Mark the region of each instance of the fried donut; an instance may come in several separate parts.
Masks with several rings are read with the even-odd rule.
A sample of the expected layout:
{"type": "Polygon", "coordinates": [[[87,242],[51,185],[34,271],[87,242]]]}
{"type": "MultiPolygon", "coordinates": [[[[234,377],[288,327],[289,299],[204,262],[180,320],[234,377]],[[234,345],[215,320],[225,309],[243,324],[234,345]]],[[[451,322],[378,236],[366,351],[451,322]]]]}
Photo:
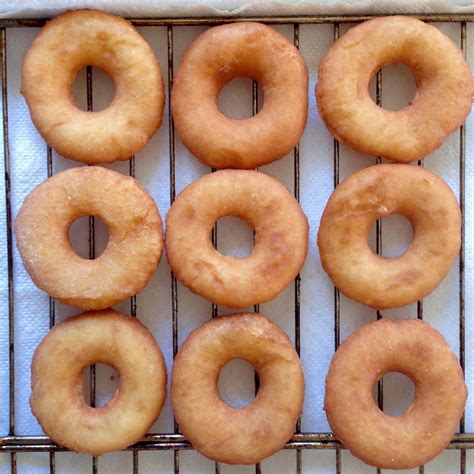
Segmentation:
{"type": "Polygon", "coordinates": [[[151,333],[135,318],[126,316],[109,309],[89,312],[70,318],[55,326],[42,341],[35,352],[32,364],[32,393],[30,399],[31,410],[46,434],[57,443],[74,451],[100,455],[110,451],[120,450],[141,439],[160,414],[166,397],[167,372],[163,356],[151,333]],[[94,363],[104,363],[116,369],[120,376],[119,386],[114,396],[103,408],[92,408],[84,401],[82,376],[83,370],[94,363]]]}
{"type": "Polygon", "coordinates": [[[329,423],[334,433],[351,452],[366,463],[383,469],[408,469],[427,463],[447,447],[462,415],[467,395],[467,390],[459,362],[440,333],[421,320],[411,319],[397,322],[381,319],[357,330],[343,342],[332,359],[326,381],[326,389],[324,406],[329,423]],[[385,414],[377,407],[372,396],[372,388],[387,372],[399,372],[410,378],[415,386],[416,392],[413,402],[404,414],[398,417],[385,414]]]}
{"type": "Polygon", "coordinates": [[[457,200],[449,187],[440,177],[427,170],[417,166],[401,164],[383,164],[369,167],[354,174],[338,186],[330,198],[323,213],[318,234],[318,243],[322,265],[334,283],[346,296],[377,309],[393,308],[406,305],[425,297],[436,288],[448,272],[458,254],[460,246],[461,216],[457,200]],[[405,253],[397,258],[388,258],[374,254],[368,244],[368,234],[375,221],[391,214],[400,214],[408,219],[413,227],[413,240],[405,253]]]}
{"type": "Polygon", "coordinates": [[[203,163],[216,168],[254,168],[282,158],[297,144],[306,124],[307,110],[308,72],[304,60],[297,49],[283,36],[272,28],[259,23],[246,22],[229,24],[210,28],[196,39],[186,51],[174,81],[171,99],[174,122],[178,133],[184,145],[203,163]],[[239,76],[250,77],[259,82],[264,94],[264,106],[254,117],[244,120],[232,119],[219,111],[217,102],[220,91],[229,81],[239,76]]]}
{"type": "Polygon", "coordinates": [[[215,303],[234,308],[242,308],[271,300],[285,288],[298,274],[306,258],[308,234],[308,223],[303,211],[291,193],[276,179],[259,171],[239,170],[222,170],[202,177],[185,188],[177,197],[166,218],[166,251],[169,263],[176,277],[193,292],[215,303]],[[213,248],[210,237],[215,222],[223,216],[239,217],[255,230],[255,240],[253,252],[248,258],[238,258],[223,255],[213,248]]]}
{"type": "Polygon", "coordinates": [[[65,170],[48,179],[34,189],[26,198],[16,218],[14,227],[17,246],[26,269],[37,286],[63,303],[86,309],[99,309],[108,307],[142,290],[157,267],[163,250],[163,234],[161,218],[153,200],[135,179],[100,167],[82,167],[65,170]],[[82,259],[71,246],[68,235],[69,227],[79,217],[90,215],[100,217],[109,229],[109,241],[104,253],[94,260],[82,259]]]}
{"type": "Polygon", "coordinates": [[[434,27],[414,18],[403,16],[393,16],[372,19],[352,28],[335,43],[320,64],[316,95],[320,114],[332,136],[362,153],[383,157],[400,162],[410,162],[418,160],[440,147],[444,140],[461,125],[471,109],[471,99],[474,83],[468,66],[460,49],[446,36],[434,27]],[[412,70],[417,86],[417,95],[410,105],[398,111],[385,110],[377,106],[370,97],[368,91],[369,82],[378,70],[390,64],[402,62],[412,70]]]}
{"type": "Polygon", "coordinates": [[[292,435],[298,417],[301,413],[304,395],[304,381],[303,370],[297,354],[286,334],[266,317],[256,313],[241,313],[212,319],[193,331],[181,347],[174,361],[171,385],[171,404],[180,429],[196,450],[210,459],[230,464],[254,464],[280,450],[292,435]],[[230,360],[242,359],[253,365],[260,378],[260,385],[255,400],[245,408],[234,408],[226,404],[220,397],[217,386],[220,371],[230,360]]]}
{"type": "Polygon", "coordinates": [[[67,12],[48,22],[35,39],[23,62],[21,91],[27,102],[33,122],[41,135],[58,153],[68,158],[91,164],[125,160],[142,149],[161,124],[164,104],[164,87],[159,65],[149,45],[125,19],[96,10],[78,10],[67,12]],[[108,108],[97,112],[84,111],[79,109],[72,95],[72,88],[77,72],[88,65],[95,66],[110,75],[116,86],[115,98],[108,108]]]}

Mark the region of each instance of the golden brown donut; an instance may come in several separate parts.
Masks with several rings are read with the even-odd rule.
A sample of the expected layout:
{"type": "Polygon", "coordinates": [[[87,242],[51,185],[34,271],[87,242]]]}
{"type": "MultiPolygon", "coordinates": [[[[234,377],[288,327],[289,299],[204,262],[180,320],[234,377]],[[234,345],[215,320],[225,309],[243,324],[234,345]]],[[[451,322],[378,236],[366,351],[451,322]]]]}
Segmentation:
{"type": "Polygon", "coordinates": [[[403,164],[383,164],[369,167],[356,173],[340,184],[332,194],[323,213],[318,234],[318,244],[322,265],[336,286],[348,297],[378,309],[392,308],[406,305],[425,297],[436,288],[448,272],[458,254],[460,246],[461,216],[457,200],[449,187],[440,177],[421,167],[403,164]],[[375,221],[391,214],[400,214],[408,219],[413,227],[413,240],[405,253],[397,258],[388,258],[374,254],[368,244],[368,234],[375,221]]]}
{"type": "Polygon", "coordinates": [[[171,404],[180,429],[196,450],[208,458],[230,464],[255,464],[282,448],[294,431],[297,419],[301,412],[304,395],[304,381],[303,370],[297,354],[286,334],[266,317],[256,313],[241,313],[212,319],[193,331],[181,347],[174,361],[171,385],[171,404]],[[245,408],[234,408],[226,404],[220,397],[217,386],[220,371],[230,360],[242,359],[253,365],[260,377],[260,385],[255,400],[245,408]]]}
{"type": "Polygon", "coordinates": [[[303,211],[291,193],[276,179],[259,171],[239,170],[222,170],[202,177],[185,188],[177,197],[166,218],[166,250],[168,261],[176,277],[193,292],[215,303],[234,308],[242,308],[271,300],[285,288],[298,274],[306,258],[308,234],[308,223],[303,211]],[[255,240],[253,252],[248,258],[238,258],[223,255],[213,248],[211,241],[211,232],[215,222],[223,216],[239,217],[255,230],[255,240]]]}
{"type": "Polygon", "coordinates": [[[159,65],[149,45],[125,19],[96,10],[77,10],[66,12],[47,23],[35,39],[23,62],[21,91],[27,102],[33,122],[44,139],[59,153],[65,157],[91,164],[125,160],[142,149],[161,123],[164,104],[164,87],[159,65]],[[88,112],[79,109],[72,95],[72,88],[77,72],[88,65],[94,66],[109,74],[115,83],[116,91],[112,104],[102,111],[88,112]]]}
{"type": "Polygon", "coordinates": [[[259,23],[246,22],[229,24],[210,28],[198,37],[187,49],[175,78],[171,97],[174,122],[178,133],[184,145],[203,163],[216,168],[254,168],[282,158],[297,144],[306,124],[307,112],[308,72],[304,60],[295,46],[273,28],[259,23]],[[217,102],[220,91],[231,80],[239,76],[247,76],[259,82],[264,94],[264,106],[256,116],[243,120],[229,118],[219,111],[217,102]]]}
{"type": "Polygon", "coordinates": [[[137,319],[123,315],[109,309],[89,312],[70,318],[55,326],[42,341],[35,352],[32,364],[32,391],[30,402],[32,411],[45,432],[57,443],[74,451],[100,455],[110,451],[120,450],[141,439],[160,414],[166,397],[167,372],[162,354],[152,335],[137,319]],[[103,363],[115,368],[120,376],[119,386],[114,396],[104,407],[94,408],[87,405],[84,399],[82,378],[83,370],[94,363],[103,363]]]}
{"type": "Polygon", "coordinates": [[[26,268],[36,285],[63,303],[86,309],[99,309],[108,307],[143,290],[159,263],[163,248],[163,234],[161,218],[153,200],[135,179],[100,167],[92,166],[68,169],[48,179],[35,188],[26,198],[16,218],[14,227],[17,246],[26,268]],[[109,228],[109,241],[104,253],[94,260],[84,259],[77,255],[70,243],[68,235],[69,228],[74,221],[83,216],[98,216],[109,228]]]}
{"type": "Polygon", "coordinates": [[[447,447],[462,415],[467,395],[462,370],[457,359],[440,333],[421,320],[412,319],[396,322],[382,319],[362,327],[347,338],[338,349],[331,362],[326,380],[326,389],[324,406],[332,431],[352,453],[366,463],[383,469],[407,469],[427,463],[447,447]],[[405,413],[399,417],[386,415],[376,405],[372,395],[372,387],[388,372],[399,372],[410,378],[414,384],[416,391],[414,400],[405,413]]]}
{"type": "Polygon", "coordinates": [[[394,161],[409,162],[418,160],[440,147],[444,140],[461,125],[471,109],[471,99],[474,83],[468,66],[460,49],[446,36],[434,27],[415,18],[404,16],[391,16],[372,19],[352,28],[335,43],[320,64],[316,95],[320,114],[328,129],[335,138],[362,153],[384,157],[394,161]],[[417,86],[417,95],[410,105],[398,111],[391,111],[378,107],[370,97],[368,91],[369,82],[379,69],[390,64],[402,62],[414,73],[417,86]]]}

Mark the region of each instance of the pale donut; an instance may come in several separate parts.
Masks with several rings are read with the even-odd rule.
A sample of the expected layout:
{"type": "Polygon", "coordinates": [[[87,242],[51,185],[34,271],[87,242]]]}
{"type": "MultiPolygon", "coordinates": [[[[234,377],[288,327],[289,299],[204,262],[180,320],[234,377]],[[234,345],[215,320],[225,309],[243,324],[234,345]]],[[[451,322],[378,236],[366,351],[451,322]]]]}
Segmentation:
{"type": "Polygon", "coordinates": [[[98,309],[110,306],[141,291],[148,282],[159,263],[163,248],[163,234],[161,218],[153,200],[135,179],[100,167],[71,168],[59,173],[43,182],[27,196],[16,218],[14,227],[17,246],[26,268],[36,285],[61,302],[85,309],[98,309]],[[84,259],[77,255],[70,243],[68,233],[70,225],[80,217],[90,215],[100,217],[109,228],[109,241],[104,253],[94,260],[84,259]]]}
{"type": "Polygon", "coordinates": [[[326,381],[325,408],[329,423],[334,433],[351,452],[368,464],[385,469],[408,469],[427,463],[447,447],[456,429],[464,408],[467,392],[459,362],[440,333],[421,320],[412,319],[396,322],[383,319],[364,326],[348,337],[341,345],[332,359],[326,381]],[[414,400],[405,413],[399,417],[386,415],[378,408],[372,396],[372,387],[388,372],[399,372],[410,378],[414,384],[416,391],[414,400]]]}
{"type": "Polygon", "coordinates": [[[471,110],[471,99],[474,83],[468,66],[460,49],[446,36],[436,28],[412,17],[392,16],[372,19],[352,28],[335,43],[320,64],[316,94],[320,114],[330,132],[339,140],[362,153],[370,154],[401,162],[410,162],[418,160],[440,147],[446,137],[459,127],[471,110]],[[369,82],[379,69],[389,64],[402,62],[412,70],[417,84],[417,95],[410,105],[398,111],[391,111],[378,107],[370,97],[368,91],[369,82]]]}
{"type": "Polygon", "coordinates": [[[285,288],[298,274],[306,258],[308,234],[307,220],[297,201],[284,185],[274,178],[258,171],[242,170],[222,170],[202,177],[185,188],[177,197],[166,218],[166,249],[168,261],[176,277],[193,292],[215,303],[234,308],[242,308],[271,300],[285,288]],[[255,242],[253,252],[249,257],[239,258],[223,255],[214,249],[211,242],[211,232],[215,222],[223,216],[239,217],[255,230],[255,242]]]}
{"type": "Polygon", "coordinates": [[[68,158],[91,164],[125,160],[142,149],[161,123],[164,104],[164,88],[159,65],[149,45],[126,20],[97,10],[78,10],[67,12],[48,22],[35,39],[24,59],[21,90],[27,102],[33,122],[44,139],[60,154],[68,158]],[[77,72],[88,65],[95,66],[110,75],[115,84],[116,90],[114,100],[108,108],[97,112],[88,112],[79,109],[72,96],[72,87],[77,72]]]}
{"type": "Polygon", "coordinates": [[[297,419],[301,412],[304,394],[304,383],[303,370],[297,354],[286,334],[266,317],[255,313],[244,313],[214,318],[193,331],[181,347],[174,361],[171,385],[171,404],[180,429],[196,450],[205,456],[217,461],[232,464],[254,464],[282,448],[294,431],[297,419]],[[244,360],[253,365],[259,375],[260,383],[255,400],[245,408],[234,408],[226,404],[220,397],[217,386],[220,371],[226,363],[236,358],[244,360]]]}
{"type": "Polygon", "coordinates": [[[141,439],[160,414],[166,397],[167,372],[162,354],[152,335],[137,319],[119,314],[112,310],[86,312],[56,325],[42,341],[35,352],[32,364],[32,392],[30,400],[31,409],[47,435],[60,445],[75,451],[89,453],[97,456],[110,451],[121,450],[141,439]],[[93,408],[84,403],[82,370],[95,363],[103,363],[115,368],[120,376],[119,386],[114,396],[104,407],[93,408]]]}
{"type": "Polygon", "coordinates": [[[418,166],[401,164],[384,164],[369,167],[356,173],[340,184],[329,199],[322,217],[318,234],[318,243],[322,265],[336,286],[348,297],[378,309],[392,308],[406,305],[424,297],[433,291],[447,274],[458,254],[460,246],[461,216],[459,206],[451,189],[441,178],[429,171],[418,166]],[[413,240],[405,253],[397,258],[387,258],[374,254],[368,244],[368,234],[375,221],[391,214],[401,214],[409,220],[413,227],[413,240]]]}
{"type": "Polygon", "coordinates": [[[297,48],[273,28],[259,23],[246,22],[229,24],[211,28],[199,36],[186,51],[174,81],[172,93],[172,112],[177,131],[184,145],[203,163],[216,168],[254,168],[281,158],[297,144],[306,124],[307,110],[308,75],[305,63],[297,48]],[[254,117],[243,120],[229,118],[219,111],[217,101],[220,92],[225,85],[237,76],[251,77],[259,83],[264,95],[263,109],[254,117]]]}

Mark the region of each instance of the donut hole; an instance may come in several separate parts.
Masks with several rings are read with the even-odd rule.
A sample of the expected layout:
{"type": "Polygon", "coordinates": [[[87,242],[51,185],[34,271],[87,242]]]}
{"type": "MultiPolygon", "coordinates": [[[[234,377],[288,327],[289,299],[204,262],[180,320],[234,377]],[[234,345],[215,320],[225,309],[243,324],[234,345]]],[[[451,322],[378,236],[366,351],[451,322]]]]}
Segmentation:
{"type": "MultiPolygon", "coordinates": [[[[95,380],[96,387],[95,398],[95,408],[100,408],[105,407],[108,402],[113,399],[118,390],[120,378],[119,373],[112,367],[98,362],[95,366],[96,373],[95,380]]],[[[91,379],[90,375],[91,371],[91,366],[87,366],[83,371],[83,393],[85,402],[87,405],[92,407],[91,398],[91,379]]]]}
{"type": "MultiPolygon", "coordinates": [[[[381,107],[386,110],[397,111],[409,106],[415,98],[417,90],[415,78],[410,68],[402,63],[394,63],[382,68],[382,83],[383,97],[381,107]]],[[[376,102],[376,73],[370,81],[369,89],[371,98],[376,102]]]]}
{"type": "MultiPolygon", "coordinates": [[[[246,77],[236,77],[223,86],[219,94],[218,99],[218,109],[226,116],[233,119],[242,120],[252,117],[253,105],[253,79],[246,77]]],[[[259,105],[263,105],[263,98],[259,98],[259,105]]]]}
{"type": "MultiPolygon", "coordinates": [[[[382,256],[389,258],[396,258],[404,254],[409,247],[413,239],[413,227],[410,221],[400,214],[392,214],[382,219],[382,256]]],[[[370,232],[368,241],[371,249],[376,254],[376,225],[375,221],[370,232]]]]}
{"type": "MultiPolygon", "coordinates": [[[[115,96],[116,90],[114,82],[108,74],[98,68],[92,67],[92,85],[93,111],[96,112],[108,108],[111,104],[115,96]]],[[[78,108],[87,112],[87,67],[84,67],[76,73],[72,89],[72,94],[75,102],[78,108]]]]}
{"type": "Polygon", "coordinates": [[[238,258],[244,258],[248,257],[252,254],[254,242],[253,229],[244,221],[238,218],[229,216],[225,216],[217,221],[217,238],[218,250],[221,254],[238,258]]]}
{"type": "Polygon", "coordinates": [[[220,371],[218,385],[218,390],[222,400],[228,405],[234,408],[244,408],[252,403],[255,398],[255,370],[251,364],[241,359],[233,359],[226,364],[220,371]]]}
{"type": "MultiPolygon", "coordinates": [[[[383,412],[388,415],[394,417],[403,415],[406,412],[413,401],[415,396],[415,386],[408,376],[398,372],[388,372],[383,377],[383,412]]],[[[373,397],[374,401],[378,406],[378,397],[377,382],[373,388],[373,397]]]]}
{"type": "Polygon", "coordinates": [[[109,238],[109,232],[108,227],[98,216],[84,216],[75,220],[70,226],[68,231],[70,244],[76,253],[81,257],[85,259],[90,259],[89,232],[90,218],[94,217],[93,221],[94,235],[94,259],[98,258],[104,251],[108,244],[109,238]]]}

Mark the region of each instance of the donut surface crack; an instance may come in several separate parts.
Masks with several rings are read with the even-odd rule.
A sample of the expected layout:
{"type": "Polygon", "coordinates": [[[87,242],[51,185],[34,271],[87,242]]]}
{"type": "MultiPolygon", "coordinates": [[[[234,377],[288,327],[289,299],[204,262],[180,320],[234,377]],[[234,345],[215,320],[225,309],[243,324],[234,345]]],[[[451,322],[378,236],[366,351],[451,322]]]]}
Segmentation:
{"type": "Polygon", "coordinates": [[[459,252],[461,241],[461,214],[457,200],[449,186],[439,177],[426,169],[414,165],[398,164],[380,164],[360,170],[338,185],[328,201],[321,219],[318,235],[318,244],[322,266],[336,286],[348,297],[377,309],[393,308],[410,304],[428,295],[437,287],[449,271],[459,252]],[[387,258],[374,253],[368,245],[368,234],[375,221],[391,214],[400,214],[408,219],[413,227],[413,240],[404,254],[395,258],[387,258]]]}
{"type": "Polygon", "coordinates": [[[417,19],[405,16],[392,16],[372,19],[354,27],[336,41],[320,64],[316,93],[317,102],[320,114],[329,131],[335,138],[363,154],[369,154],[399,162],[410,162],[417,161],[440,147],[446,138],[460,126],[471,110],[471,102],[474,89],[474,80],[461,50],[445,35],[436,28],[417,19]],[[386,110],[376,105],[369,95],[368,89],[371,78],[382,68],[393,63],[402,63],[409,67],[414,74],[418,92],[411,104],[397,111],[386,110]]]}

